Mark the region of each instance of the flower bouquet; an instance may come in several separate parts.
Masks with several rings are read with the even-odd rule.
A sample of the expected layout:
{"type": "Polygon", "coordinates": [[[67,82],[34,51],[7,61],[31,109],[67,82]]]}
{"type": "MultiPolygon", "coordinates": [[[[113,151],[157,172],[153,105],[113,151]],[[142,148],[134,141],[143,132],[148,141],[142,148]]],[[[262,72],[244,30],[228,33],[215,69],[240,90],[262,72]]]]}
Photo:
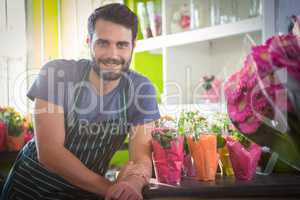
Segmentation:
{"type": "Polygon", "coordinates": [[[5,123],[7,127],[6,136],[6,147],[8,151],[17,151],[21,149],[23,147],[24,143],[24,125],[23,127],[24,120],[23,118],[14,108],[10,107],[6,107],[4,108],[0,108],[0,121],[4,122],[5,123]]]}
{"type": "Polygon", "coordinates": [[[203,181],[210,181],[215,180],[216,173],[218,164],[217,145],[217,140],[216,135],[209,131],[207,122],[205,118],[201,116],[198,112],[187,112],[181,114],[181,127],[183,127],[178,130],[180,131],[184,130],[188,135],[187,139],[188,139],[189,148],[195,165],[196,171],[196,179],[203,181]]]}
{"type": "Polygon", "coordinates": [[[172,128],[162,127],[158,127],[160,128],[155,128],[152,132],[152,138],[153,158],[156,176],[159,182],[164,183],[175,185],[180,184],[183,161],[183,143],[184,137],[177,133],[176,129],[172,128]]]}
{"type": "Polygon", "coordinates": [[[227,102],[228,113],[230,118],[239,131],[247,137],[261,146],[268,147],[273,152],[278,153],[281,167],[277,166],[277,170],[284,171],[294,169],[300,170],[300,99],[300,39],[297,35],[287,34],[270,37],[263,45],[253,46],[250,53],[245,59],[241,70],[232,75],[225,84],[225,94],[227,102]]]}

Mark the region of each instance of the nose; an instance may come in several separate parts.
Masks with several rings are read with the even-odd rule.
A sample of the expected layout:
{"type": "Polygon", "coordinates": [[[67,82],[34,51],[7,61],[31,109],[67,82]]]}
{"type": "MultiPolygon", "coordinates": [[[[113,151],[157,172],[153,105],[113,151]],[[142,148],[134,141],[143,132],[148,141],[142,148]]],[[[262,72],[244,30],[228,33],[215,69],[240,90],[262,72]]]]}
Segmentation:
{"type": "Polygon", "coordinates": [[[107,47],[107,57],[113,59],[118,59],[118,50],[114,45],[110,45],[108,49],[107,47]]]}

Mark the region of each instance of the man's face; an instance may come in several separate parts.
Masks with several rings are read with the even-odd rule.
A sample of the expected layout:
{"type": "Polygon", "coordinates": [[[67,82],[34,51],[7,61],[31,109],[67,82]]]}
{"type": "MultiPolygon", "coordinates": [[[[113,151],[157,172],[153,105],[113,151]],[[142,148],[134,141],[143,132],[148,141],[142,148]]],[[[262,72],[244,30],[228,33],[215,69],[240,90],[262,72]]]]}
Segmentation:
{"type": "Polygon", "coordinates": [[[105,20],[100,19],[96,21],[95,28],[95,32],[93,35],[91,42],[91,50],[92,58],[94,62],[93,69],[99,77],[105,81],[111,81],[119,79],[121,77],[122,73],[128,71],[131,60],[133,47],[132,38],[132,34],[131,30],[121,25],[105,20]]]}

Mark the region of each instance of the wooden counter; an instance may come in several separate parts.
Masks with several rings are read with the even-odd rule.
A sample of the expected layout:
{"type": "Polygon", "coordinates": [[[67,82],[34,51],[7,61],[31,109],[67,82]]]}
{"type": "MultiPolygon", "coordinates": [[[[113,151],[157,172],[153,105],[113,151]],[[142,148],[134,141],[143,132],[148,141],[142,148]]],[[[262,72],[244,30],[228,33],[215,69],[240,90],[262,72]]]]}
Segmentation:
{"type": "Polygon", "coordinates": [[[255,199],[300,199],[300,174],[273,174],[269,176],[256,176],[252,181],[243,181],[235,180],[234,177],[219,177],[213,182],[202,182],[198,181],[193,178],[183,178],[182,182],[180,186],[172,187],[163,185],[151,184],[143,190],[144,198],[153,200],[164,199],[177,200],[182,199],[186,200],[193,199],[242,199],[246,200],[255,199]]]}

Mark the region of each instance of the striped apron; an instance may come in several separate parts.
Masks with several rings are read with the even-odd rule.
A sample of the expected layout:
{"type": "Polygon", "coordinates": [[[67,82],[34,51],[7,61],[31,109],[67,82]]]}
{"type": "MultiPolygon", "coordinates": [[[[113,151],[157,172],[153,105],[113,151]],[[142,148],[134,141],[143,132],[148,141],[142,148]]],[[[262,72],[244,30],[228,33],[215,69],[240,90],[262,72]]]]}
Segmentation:
{"type": "MultiPolygon", "coordinates": [[[[82,85],[76,92],[73,105],[65,118],[66,134],[65,143],[65,147],[77,157],[87,167],[91,170],[103,176],[104,176],[108,168],[109,163],[113,155],[121,146],[126,138],[129,128],[127,124],[127,95],[129,81],[122,77],[120,83],[121,88],[120,103],[121,108],[125,108],[118,115],[117,119],[108,120],[95,124],[90,128],[99,128],[97,134],[92,134],[88,132],[79,133],[79,117],[74,106],[79,106],[81,102],[82,85]]],[[[100,199],[96,195],[81,189],[69,183],[64,179],[58,175],[48,170],[38,162],[35,141],[33,139],[25,145],[19,154],[8,176],[1,195],[1,200],[13,199],[34,200],[42,200],[51,199],[55,200],[68,199],[100,199]]],[[[82,80],[88,80],[88,75],[91,68],[89,66],[82,80]]]]}

